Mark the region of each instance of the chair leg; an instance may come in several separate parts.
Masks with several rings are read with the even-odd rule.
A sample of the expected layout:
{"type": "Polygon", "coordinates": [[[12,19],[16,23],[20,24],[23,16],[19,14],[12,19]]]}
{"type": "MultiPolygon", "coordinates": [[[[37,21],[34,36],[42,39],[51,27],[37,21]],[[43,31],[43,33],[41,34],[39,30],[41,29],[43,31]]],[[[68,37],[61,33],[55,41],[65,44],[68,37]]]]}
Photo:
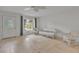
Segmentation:
{"type": "Polygon", "coordinates": [[[64,40],[64,42],[68,45],[66,46],[70,46],[71,45],[71,41],[69,40],[64,40]]]}
{"type": "Polygon", "coordinates": [[[70,39],[67,44],[68,44],[69,47],[71,43],[70,39]]]}

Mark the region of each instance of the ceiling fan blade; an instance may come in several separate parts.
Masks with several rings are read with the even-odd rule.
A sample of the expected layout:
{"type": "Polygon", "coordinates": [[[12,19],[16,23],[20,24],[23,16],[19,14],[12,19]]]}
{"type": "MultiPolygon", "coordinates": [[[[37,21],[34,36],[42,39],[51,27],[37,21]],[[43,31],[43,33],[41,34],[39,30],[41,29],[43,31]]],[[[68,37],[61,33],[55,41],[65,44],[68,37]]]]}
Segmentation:
{"type": "Polygon", "coordinates": [[[37,12],[41,9],[46,9],[46,7],[44,6],[30,6],[28,7],[24,10],[28,11],[32,10],[36,12],[37,12]]]}
{"type": "Polygon", "coordinates": [[[46,7],[44,6],[31,6],[31,8],[42,9],[46,9],[46,7]]]}
{"type": "Polygon", "coordinates": [[[34,9],[30,6],[28,6],[23,10],[30,11],[28,10],[34,9]]]}

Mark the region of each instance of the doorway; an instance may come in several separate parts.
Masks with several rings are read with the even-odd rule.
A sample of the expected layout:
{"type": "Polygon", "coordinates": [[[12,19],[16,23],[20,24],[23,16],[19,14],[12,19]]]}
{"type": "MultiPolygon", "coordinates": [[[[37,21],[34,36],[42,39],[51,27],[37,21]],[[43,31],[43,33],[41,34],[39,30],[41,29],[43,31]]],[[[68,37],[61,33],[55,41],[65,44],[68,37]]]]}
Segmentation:
{"type": "Polygon", "coordinates": [[[23,35],[33,34],[35,26],[35,19],[33,18],[29,18],[25,17],[27,18],[23,18],[23,35]]]}
{"type": "Polygon", "coordinates": [[[24,22],[24,29],[27,31],[32,31],[33,29],[33,20],[27,19],[25,19],[24,22]]]}

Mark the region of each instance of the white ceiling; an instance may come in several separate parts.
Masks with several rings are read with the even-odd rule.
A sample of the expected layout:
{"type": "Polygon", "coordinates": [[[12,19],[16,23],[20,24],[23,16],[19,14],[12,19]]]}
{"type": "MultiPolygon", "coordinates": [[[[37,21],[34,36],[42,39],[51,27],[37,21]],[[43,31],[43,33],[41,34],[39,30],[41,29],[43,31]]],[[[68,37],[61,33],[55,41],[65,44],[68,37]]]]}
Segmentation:
{"type": "Polygon", "coordinates": [[[0,10],[3,11],[13,12],[18,13],[25,15],[36,16],[44,16],[48,15],[53,14],[53,15],[58,13],[61,12],[65,11],[70,10],[73,8],[77,8],[75,7],[62,6],[46,6],[46,9],[40,10],[38,11],[40,12],[36,12],[32,10],[28,11],[23,10],[29,6],[0,6],[0,10]]]}

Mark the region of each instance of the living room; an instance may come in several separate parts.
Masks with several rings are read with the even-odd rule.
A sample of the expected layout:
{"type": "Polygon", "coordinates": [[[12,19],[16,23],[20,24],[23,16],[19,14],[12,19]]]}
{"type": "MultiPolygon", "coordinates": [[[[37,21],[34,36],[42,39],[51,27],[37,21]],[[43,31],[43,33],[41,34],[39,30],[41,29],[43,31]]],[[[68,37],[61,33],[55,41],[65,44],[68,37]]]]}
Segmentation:
{"type": "Polygon", "coordinates": [[[16,52],[21,53],[42,53],[51,52],[49,53],[58,52],[79,52],[78,47],[79,49],[79,30],[78,25],[79,25],[78,21],[79,17],[78,14],[79,16],[79,7],[77,6],[11,6],[13,7],[9,6],[0,6],[0,48],[1,46],[0,51],[2,53],[15,53],[13,52],[18,53],[16,52]]]}

